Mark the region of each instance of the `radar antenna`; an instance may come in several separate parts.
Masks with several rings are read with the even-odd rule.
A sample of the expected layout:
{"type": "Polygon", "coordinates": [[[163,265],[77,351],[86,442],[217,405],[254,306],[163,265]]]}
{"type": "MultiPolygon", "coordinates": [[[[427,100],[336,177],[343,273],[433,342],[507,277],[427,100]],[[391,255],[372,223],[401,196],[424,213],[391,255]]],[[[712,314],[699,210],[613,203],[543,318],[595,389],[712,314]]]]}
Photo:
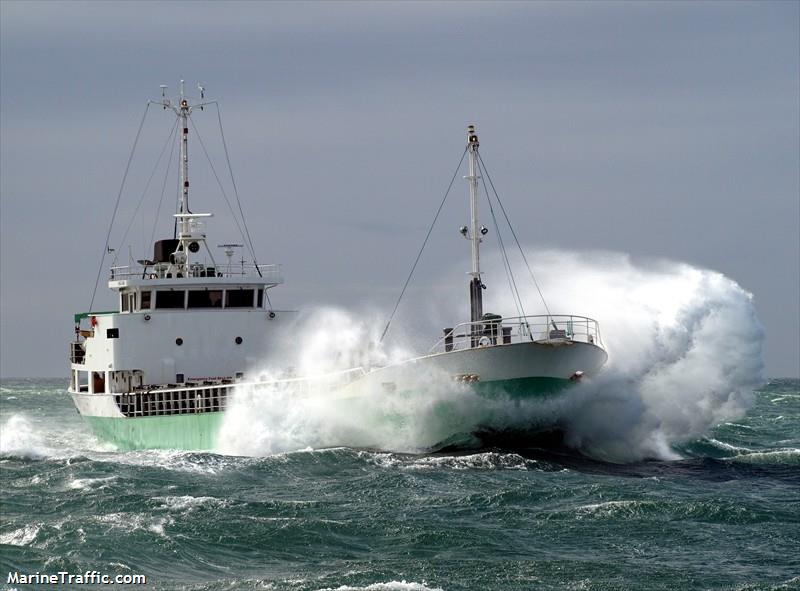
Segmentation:
{"type": "MultiPolygon", "coordinates": [[[[223,248],[226,256],[228,260],[228,274],[232,274],[232,259],[236,248],[242,248],[245,246],[242,244],[227,243],[225,244],[217,244],[218,248],[223,248]]],[[[244,267],[244,259],[242,256],[242,267],[244,267]]]]}

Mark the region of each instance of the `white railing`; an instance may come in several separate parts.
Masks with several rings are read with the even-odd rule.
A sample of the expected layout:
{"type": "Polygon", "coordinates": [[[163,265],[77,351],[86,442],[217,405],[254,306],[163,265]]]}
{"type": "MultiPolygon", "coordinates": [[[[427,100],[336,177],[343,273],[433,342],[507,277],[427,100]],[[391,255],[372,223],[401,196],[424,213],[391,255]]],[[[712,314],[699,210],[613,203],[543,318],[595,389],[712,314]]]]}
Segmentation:
{"type": "Polygon", "coordinates": [[[97,394],[112,396],[121,412],[128,417],[139,417],[184,414],[194,414],[225,411],[237,388],[251,388],[257,393],[271,394],[309,395],[327,393],[357,379],[366,373],[363,368],[355,368],[318,376],[251,380],[233,379],[207,380],[202,383],[188,382],[182,385],[175,384],[149,385],[137,387],[133,392],[123,393],[97,394]]]}
{"type": "Polygon", "coordinates": [[[479,321],[461,323],[452,328],[444,328],[444,336],[430,349],[429,353],[465,349],[476,347],[524,342],[581,342],[593,344],[604,349],[598,322],[588,317],[572,315],[536,315],[530,316],[503,318],[490,318],[479,321]]]}
{"type": "MultiPolygon", "coordinates": [[[[182,278],[213,278],[256,277],[260,275],[266,283],[275,284],[283,283],[282,269],[280,264],[240,264],[206,265],[198,263],[188,265],[187,273],[181,273],[182,278]]],[[[150,279],[159,279],[176,278],[174,272],[175,266],[165,263],[159,263],[152,265],[123,265],[111,267],[110,280],[118,280],[131,278],[150,279]]]]}

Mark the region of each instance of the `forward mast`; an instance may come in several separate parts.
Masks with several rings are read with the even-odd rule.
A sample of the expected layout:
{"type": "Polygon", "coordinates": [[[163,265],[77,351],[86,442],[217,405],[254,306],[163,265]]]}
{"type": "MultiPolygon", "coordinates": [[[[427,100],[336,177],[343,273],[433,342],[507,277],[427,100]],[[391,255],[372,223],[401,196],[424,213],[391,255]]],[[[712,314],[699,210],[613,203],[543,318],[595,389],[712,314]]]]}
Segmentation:
{"type": "Polygon", "coordinates": [[[174,239],[178,241],[177,247],[170,257],[170,262],[174,268],[174,275],[188,276],[191,265],[190,257],[200,251],[200,245],[204,245],[213,265],[216,265],[212,252],[206,243],[205,226],[203,218],[213,217],[212,213],[192,213],[189,207],[189,169],[188,146],[189,118],[193,110],[197,108],[201,109],[212,102],[202,102],[204,98],[204,86],[198,85],[201,102],[191,104],[185,93],[185,81],[180,79],[180,95],[177,105],[165,95],[166,85],[161,85],[162,95],[161,101],[157,102],[164,109],[171,109],[179,119],[179,123],[181,127],[180,158],[181,165],[180,178],[180,197],[178,212],[174,216],[177,222],[174,239]]]}
{"type": "Polygon", "coordinates": [[[467,130],[468,140],[467,146],[469,165],[469,175],[465,177],[469,184],[471,224],[470,230],[462,226],[461,233],[471,241],[471,255],[472,265],[470,275],[470,296],[471,322],[475,323],[481,320],[483,315],[482,292],[485,287],[482,281],[480,267],[480,249],[481,237],[487,233],[487,228],[479,225],[478,214],[478,183],[479,177],[478,154],[479,142],[474,125],[469,125],[467,130]]]}

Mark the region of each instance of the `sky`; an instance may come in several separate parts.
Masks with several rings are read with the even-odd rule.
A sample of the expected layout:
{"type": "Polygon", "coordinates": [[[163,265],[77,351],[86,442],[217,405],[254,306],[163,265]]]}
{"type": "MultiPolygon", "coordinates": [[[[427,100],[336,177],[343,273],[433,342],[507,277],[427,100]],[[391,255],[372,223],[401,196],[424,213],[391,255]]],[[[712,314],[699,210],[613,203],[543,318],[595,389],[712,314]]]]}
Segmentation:
{"type": "MultiPolygon", "coordinates": [[[[722,272],[751,293],[766,332],[765,361],[769,377],[800,375],[800,2],[779,2],[13,2],[1,0],[0,15],[0,376],[65,376],[73,313],[87,310],[123,172],[147,99],[159,99],[161,83],[173,94],[181,77],[192,92],[202,82],[209,98],[218,99],[237,186],[261,263],[281,262],[287,282],[272,292],[277,307],[296,309],[325,305],[389,313],[463,150],[466,124],[477,124],[485,163],[535,267],[536,251],[621,252],[639,261],[668,259],[722,272]]],[[[110,240],[124,259],[148,257],[164,168],[143,191],[174,119],[159,109],[149,109],[110,240]],[[129,221],[127,244],[118,244],[129,221]]],[[[456,229],[468,220],[465,182],[458,180],[420,265],[410,301],[469,266],[469,251],[456,229]]],[[[192,144],[192,209],[214,211],[211,242],[241,241],[197,143],[192,144]]],[[[215,111],[208,109],[192,117],[222,178],[227,171],[215,111]]],[[[175,185],[171,181],[156,237],[169,237],[175,185]]],[[[95,310],[115,305],[102,281],[95,310]]],[[[455,283],[453,296],[465,311],[466,286],[455,283]]],[[[414,315],[413,305],[404,305],[401,314],[414,315]]]]}

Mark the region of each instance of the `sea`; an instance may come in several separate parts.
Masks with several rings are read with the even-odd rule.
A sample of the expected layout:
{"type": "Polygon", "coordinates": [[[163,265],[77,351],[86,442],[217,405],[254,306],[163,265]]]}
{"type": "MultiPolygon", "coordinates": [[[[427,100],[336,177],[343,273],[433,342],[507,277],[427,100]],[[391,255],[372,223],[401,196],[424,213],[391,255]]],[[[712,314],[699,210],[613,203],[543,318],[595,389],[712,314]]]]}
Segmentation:
{"type": "Polygon", "coordinates": [[[0,589],[106,588],[85,574],[146,576],[145,584],[115,584],[116,588],[208,590],[237,589],[370,591],[653,590],[704,589],[742,591],[800,589],[800,380],[772,378],[756,392],[742,417],[716,424],[705,435],[671,443],[668,455],[609,462],[555,434],[500,433],[415,451],[342,446],[301,448],[250,454],[155,451],[120,452],[92,436],[69,400],[64,380],[7,379],[0,392],[0,589]],[[89,583],[25,583],[12,577],[60,574],[85,575],[89,583]]]}

